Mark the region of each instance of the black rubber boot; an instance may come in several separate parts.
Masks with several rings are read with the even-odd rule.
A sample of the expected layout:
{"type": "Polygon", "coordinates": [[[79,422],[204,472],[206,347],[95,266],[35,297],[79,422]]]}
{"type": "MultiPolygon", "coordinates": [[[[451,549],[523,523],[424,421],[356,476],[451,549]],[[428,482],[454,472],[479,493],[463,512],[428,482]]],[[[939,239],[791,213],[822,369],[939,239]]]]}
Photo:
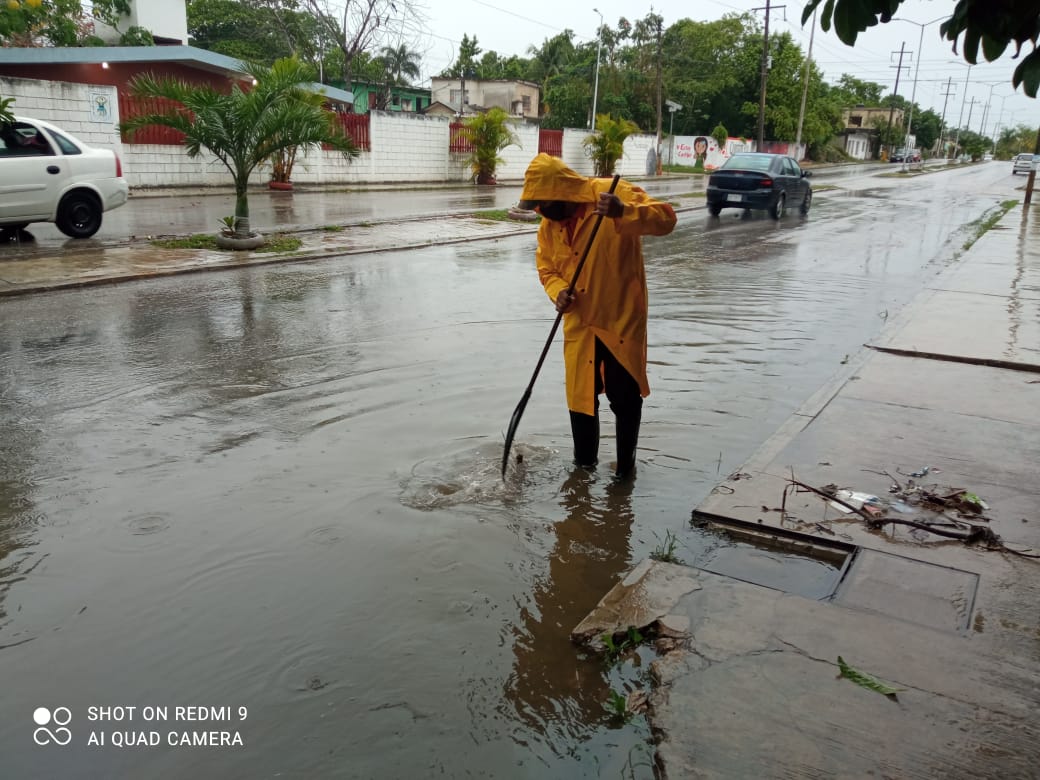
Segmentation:
{"type": "Polygon", "coordinates": [[[641,409],[637,408],[616,416],[616,437],[617,459],[616,478],[625,479],[634,474],[636,462],[636,455],[641,416],[641,409]]]}
{"type": "Polygon", "coordinates": [[[570,417],[572,433],[574,444],[574,459],[576,464],[583,468],[591,470],[595,468],[598,462],[599,432],[599,421],[598,417],[570,411],[570,417]]]}

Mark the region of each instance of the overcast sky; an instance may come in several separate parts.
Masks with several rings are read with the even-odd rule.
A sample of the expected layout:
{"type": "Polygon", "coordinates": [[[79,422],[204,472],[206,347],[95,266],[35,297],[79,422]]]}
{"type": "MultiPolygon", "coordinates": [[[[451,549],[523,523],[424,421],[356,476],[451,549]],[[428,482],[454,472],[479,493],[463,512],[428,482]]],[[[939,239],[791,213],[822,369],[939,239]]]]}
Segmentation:
{"type": "MultiPolygon", "coordinates": [[[[905,43],[904,67],[899,84],[899,94],[941,114],[946,100],[946,123],[956,125],[959,120],[976,131],[982,130],[982,118],[986,112],[986,130],[991,133],[1003,110],[1003,123],[1040,125],[1040,101],[1025,96],[1021,89],[1014,91],[1010,82],[1017,62],[1008,52],[996,62],[969,67],[939,35],[940,20],[945,20],[954,8],[954,0],[906,0],[897,16],[920,24],[898,21],[875,26],[859,36],[855,47],[847,47],[833,33],[816,29],[811,55],[830,83],[845,73],[886,86],[890,95],[895,83],[900,46],[905,43]],[[944,98],[949,83],[951,95],[944,98]]],[[[665,0],[626,2],[615,0],[532,0],[516,4],[503,0],[417,0],[428,22],[425,34],[423,76],[427,80],[455,61],[463,34],[476,37],[481,50],[528,57],[527,48],[570,28],[579,42],[594,41],[601,11],[604,23],[614,28],[621,16],[633,21],[653,11],[663,16],[666,27],[684,17],[703,22],[765,6],[764,0],[742,3],[738,0],[665,0]]],[[[804,29],[799,21],[804,2],[779,2],[770,13],[770,32],[789,32],[805,53],[809,49],[810,23],[804,29]]]]}

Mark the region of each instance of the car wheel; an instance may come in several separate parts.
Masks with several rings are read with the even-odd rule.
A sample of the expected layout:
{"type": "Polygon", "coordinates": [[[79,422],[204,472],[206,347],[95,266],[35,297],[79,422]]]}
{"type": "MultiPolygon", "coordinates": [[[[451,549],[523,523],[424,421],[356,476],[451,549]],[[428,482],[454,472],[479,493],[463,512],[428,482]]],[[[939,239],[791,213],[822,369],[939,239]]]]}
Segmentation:
{"type": "Polygon", "coordinates": [[[807,215],[810,211],[812,200],[812,193],[811,189],[806,191],[805,196],[800,207],[800,213],[803,215],[807,215]]]}
{"type": "Polygon", "coordinates": [[[64,197],[59,206],[55,222],[60,231],[73,238],[89,238],[97,232],[101,225],[103,211],[101,205],[93,194],[85,192],[73,192],[64,197]]]}
{"type": "Polygon", "coordinates": [[[709,204],[708,209],[709,213],[714,217],[718,217],[722,210],[721,206],[709,204]]]}
{"type": "Polygon", "coordinates": [[[781,219],[784,215],[786,207],[786,194],[781,193],[773,206],[770,210],[770,215],[776,220],[781,219]]]}

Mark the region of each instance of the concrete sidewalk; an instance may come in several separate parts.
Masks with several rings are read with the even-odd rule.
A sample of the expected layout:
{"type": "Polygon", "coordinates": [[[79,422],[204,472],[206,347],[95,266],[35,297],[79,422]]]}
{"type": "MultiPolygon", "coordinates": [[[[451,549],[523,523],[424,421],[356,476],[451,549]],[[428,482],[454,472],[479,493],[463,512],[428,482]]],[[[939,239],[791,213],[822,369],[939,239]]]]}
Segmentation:
{"type": "Polygon", "coordinates": [[[921,528],[887,523],[867,527],[874,515],[936,525],[939,532],[962,533],[975,526],[991,530],[1009,549],[1040,556],[1040,209],[1018,206],[952,264],[870,345],[692,513],[695,523],[782,567],[793,557],[814,559],[832,568],[826,596],[806,599],[764,579],[747,582],[695,568],[647,561],[606,597],[573,635],[578,642],[632,626],[656,625],[660,643],[649,720],[659,740],[658,760],[667,777],[1037,778],[1040,766],[1040,561],[981,543],[970,545],[921,528]],[[795,484],[835,488],[878,497],[857,514],[795,484]],[[901,689],[893,698],[839,677],[839,655],[851,667],[901,689]],[[944,512],[932,509],[925,494],[950,501],[944,512]]]}

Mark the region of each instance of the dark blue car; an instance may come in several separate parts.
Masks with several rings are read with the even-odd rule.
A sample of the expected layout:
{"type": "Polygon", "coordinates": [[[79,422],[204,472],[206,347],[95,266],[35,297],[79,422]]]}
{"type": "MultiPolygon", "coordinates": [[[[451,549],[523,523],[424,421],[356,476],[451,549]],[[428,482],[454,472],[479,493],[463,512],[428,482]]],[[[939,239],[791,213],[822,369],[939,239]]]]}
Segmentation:
{"type": "Polygon", "coordinates": [[[713,216],[718,216],[723,208],[733,208],[765,210],[775,219],[783,217],[787,209],[797,207],[803,215],[808,214],[812,200],[812,192],[808,179],[812,173],[802,169],[794,158],[785,155],[761,153],[736,153],[710,176],[706,194],[708,209],[713,216]]]}

